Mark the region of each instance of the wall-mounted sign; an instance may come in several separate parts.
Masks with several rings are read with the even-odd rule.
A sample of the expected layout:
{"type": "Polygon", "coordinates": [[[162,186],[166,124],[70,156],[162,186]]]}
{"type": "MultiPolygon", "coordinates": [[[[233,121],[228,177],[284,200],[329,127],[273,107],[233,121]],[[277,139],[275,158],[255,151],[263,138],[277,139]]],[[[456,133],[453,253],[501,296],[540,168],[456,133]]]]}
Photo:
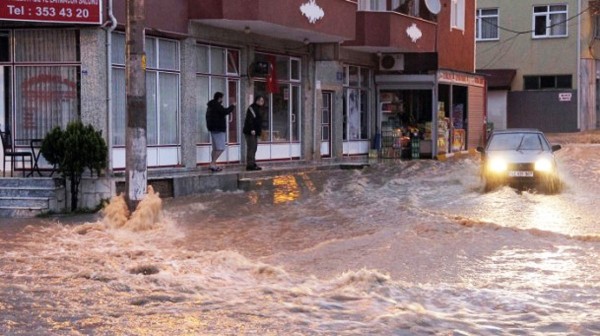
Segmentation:
{"type": "Polygon", "coordinates": [[[440,70],[438,73],[438,82],[442,83],[457,84],[482,87],[485,85],[485,79],[481,76],[477,76],[464,73],[440,70]]]}
{"type": "Polygon", "coordinates": [[[558,96],[560,102],[570,102],[572,99],[572,93],[568,92],[564,92],[566,93],[559,93],[558,96]]]}
{"type": "Polygon", "coordinates": [[[0,20],[39,22],[66,23],[93,24],[102,24],[102,0],[0,0],[0,20]]]}
{"type": "Polygon", "coordinates": [[[305,3],[300,6],[300,10],[303,15],[308,18],[309,22],[312,24],[324,17],[324,11],[321,7],[316,4],[316,0],[309,0],[309,2],[305,3]]]}

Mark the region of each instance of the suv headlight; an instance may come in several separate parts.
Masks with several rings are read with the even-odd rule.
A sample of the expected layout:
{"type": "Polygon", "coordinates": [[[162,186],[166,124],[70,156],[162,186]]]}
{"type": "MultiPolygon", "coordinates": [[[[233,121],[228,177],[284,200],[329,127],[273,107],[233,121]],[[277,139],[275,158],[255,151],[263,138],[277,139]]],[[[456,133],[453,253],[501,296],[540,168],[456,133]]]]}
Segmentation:
{"type": "Polygon", "coordinates": [[[535,171],[546,172],[550,172],[553,170],[553,166],[550,160],[549,160],[545,158],[541,158],[536,161],[534,167],[535,171]]]}
{"type": "Polygon", "coordinates": [[[500,158],[494,158],[489,161],[488,166],[489,171],[496,173],[500,173],[506,171],[508,167],[507,163],[504,159],[500,158]]]}

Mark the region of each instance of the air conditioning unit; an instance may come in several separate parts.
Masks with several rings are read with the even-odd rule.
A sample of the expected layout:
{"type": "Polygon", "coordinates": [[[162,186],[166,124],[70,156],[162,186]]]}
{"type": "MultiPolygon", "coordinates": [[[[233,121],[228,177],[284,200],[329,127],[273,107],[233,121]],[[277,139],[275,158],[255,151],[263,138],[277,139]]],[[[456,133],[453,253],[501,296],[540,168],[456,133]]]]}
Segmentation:
{"type": "Polygon", "coordinates": [[[403,54],[386,54],[380,57],[379,68],[380,71],[400,71],[404,70],[404,59],[403,54]]]}

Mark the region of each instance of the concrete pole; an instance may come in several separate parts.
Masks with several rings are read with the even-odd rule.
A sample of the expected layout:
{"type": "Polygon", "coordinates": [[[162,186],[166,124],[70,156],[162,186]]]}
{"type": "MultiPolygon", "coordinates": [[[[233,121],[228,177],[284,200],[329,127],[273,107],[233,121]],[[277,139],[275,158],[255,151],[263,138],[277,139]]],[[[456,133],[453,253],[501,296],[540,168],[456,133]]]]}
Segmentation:
{"type": "Polygon", "coordinates": [[[147,184],[147,151],[146,82],[145,78],[146,58],[144,47],[145,36],[144,32],[145,24],[145,0],[127,0],[126,7],[126,92],[127,98],[126,159],[126,197],[129,210],[133,211],[146,194],[147,184]]]}

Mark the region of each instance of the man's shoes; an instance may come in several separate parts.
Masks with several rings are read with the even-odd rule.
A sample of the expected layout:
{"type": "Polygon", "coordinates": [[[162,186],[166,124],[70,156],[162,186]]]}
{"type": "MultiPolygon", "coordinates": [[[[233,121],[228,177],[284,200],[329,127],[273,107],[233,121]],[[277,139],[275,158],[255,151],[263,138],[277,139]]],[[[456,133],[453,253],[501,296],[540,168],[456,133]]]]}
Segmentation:
{"type": "Polygon", "coordinates": [[[256,165],[252,166],[247,166],[246,169],[248,171],[255,171],[262,170],[262,168],[256,165]]]}
{"type": "Polygon", "coordinates": [[[222,168],[217,166],[211,166],[210,165],[209,170],[213,172],[218,172],[222,171],[222,168]]]}

